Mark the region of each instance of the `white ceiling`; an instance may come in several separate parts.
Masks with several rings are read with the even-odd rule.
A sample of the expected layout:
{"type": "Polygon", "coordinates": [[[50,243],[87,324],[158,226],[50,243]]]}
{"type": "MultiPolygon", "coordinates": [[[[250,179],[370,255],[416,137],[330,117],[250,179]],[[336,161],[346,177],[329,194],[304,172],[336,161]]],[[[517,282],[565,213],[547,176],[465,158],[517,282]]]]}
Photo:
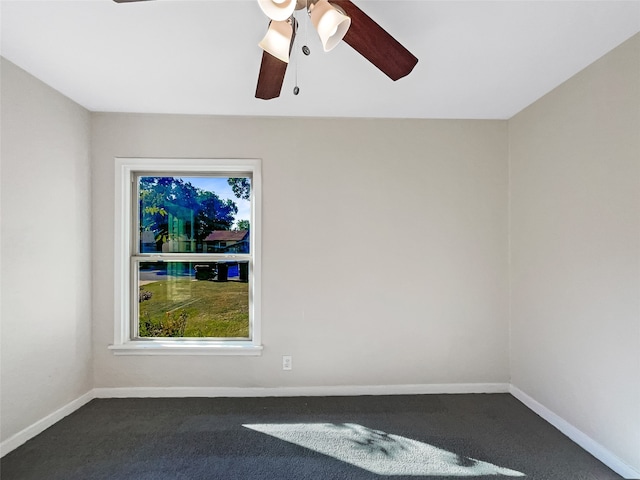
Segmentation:
{"type": "Polygon", "coordinates": [[[262,52],[257,44],[265,33],[268,21],[254,0],[209,1],[169,0],[123,4],[107,0],[57,1],[1,0],[1,54],[91,111],[231,115],[507,119],[624,41],[640,31],[640,0],[575,1],[509,0],[497,1],[353,0],[363,10],[420,59],[411,75],[394,83],[343,42],[334,51],[324,54],[315,34],[298,11],[300,25],[296,50],[306,42],[313,52],[308,58],[297,52],[288,68],[281,98],[266,101],[253,98],[262,52]],[[301,94],[293,96],[296,75],[301,94]]]}

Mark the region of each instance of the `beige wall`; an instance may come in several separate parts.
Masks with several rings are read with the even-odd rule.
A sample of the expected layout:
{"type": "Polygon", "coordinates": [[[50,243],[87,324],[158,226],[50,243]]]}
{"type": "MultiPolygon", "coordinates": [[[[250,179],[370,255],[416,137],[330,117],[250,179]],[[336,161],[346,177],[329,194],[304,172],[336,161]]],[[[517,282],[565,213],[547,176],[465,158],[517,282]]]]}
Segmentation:
{"type": "Polygon", "coordinates": [[[511,274],[511,377],[514,385],[602,445],[626,463],[640,470],[640,34],[631,39],[510,120],[511,274]]]}
{"type": "Polygon", "coordinates": [[[1,67],[1,256],[2,260],[1,279],[1,432],[3,441],[92,389],[91,326],[90,172],[90,116],[88,112],[2,58],[1,67]]]}
{"type": "Polygon", "coordinates": [[[236,118],[155,115],[93,114],[93,132],[94,350],[96,387],[156,386],[249,387],[508,382],[507,265],[507,126],[504,121],[429,121],[236,118]],[[242,157],[263,159],[263,356],[257,357],[116,357],[106,348],[113,340],[113,281],[114,161],[116,156],[165,157],[242,157]],[[283,354],[293,355],[294,370],[283,373],[280,360],[283,354]],[[336,237],[356,239],[352,249],[336,237]],[[394,246],[399,235],[406,239],[401,246],[394,246]]]}

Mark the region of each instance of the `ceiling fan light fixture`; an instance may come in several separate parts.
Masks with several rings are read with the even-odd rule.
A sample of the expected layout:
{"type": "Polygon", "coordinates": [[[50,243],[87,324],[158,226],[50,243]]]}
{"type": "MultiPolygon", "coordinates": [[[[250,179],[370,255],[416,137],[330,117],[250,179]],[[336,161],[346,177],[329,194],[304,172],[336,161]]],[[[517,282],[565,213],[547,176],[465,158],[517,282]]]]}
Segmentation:
{"type": "Polygon", "coordinates": [[[271,21],[267,32],[265,36],[261,41],[259,45],[263,50],[284,62],[288,64],[291,45],[291,41],[293,34],[293,26],[291,20],[286,20],[284,21],[271,21]]]}
{"type": "Polygon", "coordinates": [[[346,34],[351,24],[351,19],[342,10],[335,6],[330,4],[327,0],[320,0],[310,6],[310,12],[311,20],[318,33],[325,52],[329,51],[336,47],[346,34]]]}
{"type": "Polygon", "coordinates": [[[258,3],[263,12],[272,20],[277,21],[283,21],[289,18],[293,13],[296,7],[296,0],[258,0],[258,3]]]}

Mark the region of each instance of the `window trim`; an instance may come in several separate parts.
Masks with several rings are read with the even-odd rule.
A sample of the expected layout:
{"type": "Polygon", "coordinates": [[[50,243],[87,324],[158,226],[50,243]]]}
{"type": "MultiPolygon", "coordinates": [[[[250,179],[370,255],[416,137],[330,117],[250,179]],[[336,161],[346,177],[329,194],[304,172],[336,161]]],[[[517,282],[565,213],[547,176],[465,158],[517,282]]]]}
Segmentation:
{"type": "Polygon", "coordinates": [[[219,159],[143,158],[115,157],[114,257],[114,341],[108,348],[116,355],[261,355],[262,350],[261,337],[261,159],[219,159]],[[131,258],[135,253],[133,242],[133,196],[136,190],[133,183],[134,176],[141,173],[169,173],[182,175],[210,173],[215,174],[252,174],[251,198],[252,204],[250,238],[252,265],[250,272],[250,328],[251,338],[247,340],[194,339],[177,338],[149,339],[140,340],[132,337],[132,300],[131,287],[134,283],[131,258]]]}

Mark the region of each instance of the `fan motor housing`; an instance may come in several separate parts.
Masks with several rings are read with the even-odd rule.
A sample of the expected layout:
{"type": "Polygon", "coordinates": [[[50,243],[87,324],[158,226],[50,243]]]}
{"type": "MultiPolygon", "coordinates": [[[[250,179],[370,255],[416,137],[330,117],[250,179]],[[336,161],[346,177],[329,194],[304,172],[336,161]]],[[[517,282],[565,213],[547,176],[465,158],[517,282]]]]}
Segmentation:
{"type": "Polygon", "coordinates": [[[317,3],[318,0],[297,0],[295,9],[297,10],[304,9],[316,3],[317,3]]]}

